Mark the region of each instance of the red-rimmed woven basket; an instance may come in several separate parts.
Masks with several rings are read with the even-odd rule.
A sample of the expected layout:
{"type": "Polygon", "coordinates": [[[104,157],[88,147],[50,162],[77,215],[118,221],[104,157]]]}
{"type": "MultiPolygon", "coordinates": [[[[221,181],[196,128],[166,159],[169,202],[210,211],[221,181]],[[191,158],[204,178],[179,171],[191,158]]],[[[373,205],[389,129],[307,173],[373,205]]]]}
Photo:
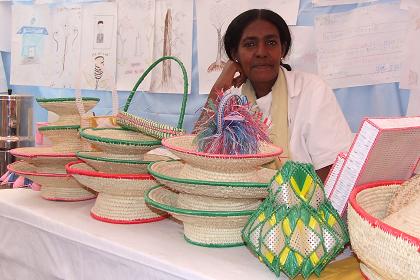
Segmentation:
{"type": "Polygon", "coordinates": [[[384,182],[376,182],[360,186],[355,188],[350,195],[348,211],[348,225],[352,247],[354,251],[364,264],[365,276],[376,275],[384,279],[420,279],[420,239],[410,235],[390,226],[382,221],[386,217],[389,203],[400,187],[401,181],[388,181],[384,182]]]}
{"type": "MultiPolygon", "coordinates": [[[[184,161],[190,166],[190,169],[198,169],[194,172],[198,173],[202,172],[209,173],[214,177],[216,181],[226,181],[218,178],[226,178],[226,176],[234,176],[231,174],[235,173],[235,175],[239,173],[243,181],[247,181],[254,176],[257,169],[261,166],[272,161],[283,152],[282,148],[281,148],[269,143],[261,143],[260,148],[260,152],[255,154],[243,154],[233,155],[198,152],[196,145],[194,142],[195,135],[184,135],[163,139],[161,144],[184,161]]],[[[200,179],[194,177],[190,171],[189,177],[193,179],[200,179]]]]}
{"type": "Polygon", "coordinates": [[[8,165],[8,170],[15,173],[23,176],[33,181],[41,186],[41,197],[47,200],[60,201],[81,201],[91,199],[96,197],[96,193],[84,187],[75,180],[70,174],[41,173],[36,171],[36,167],[23,161],[18,161],[8,165]]]}
{"type": "Polygon", "coordinates": [[[95,171],[92,167],[81,161],[76,161],[66,165],[67,172],[73,176],[80,183],[98,192],[98,196],[94,206],[91,210],[91,215],[96,219],[104,222],[125,224],[136,223],[144,223],[158,221],[167,218],[165,214],[150,208],[144,203],[144,193],[157,183],[151,175],[147,174],[111,174],[95,171]]]}
{"type": "Polygon", "coordinates": [[[64,153],[56,152],[50,147],[23,147],[10,150],[10,153],[18,159],[26,162],[36,166],[37,172],[46,173],[53,173],[66,174],[65,165],[70,162],[77,160],[75,153],[64,153]]]}

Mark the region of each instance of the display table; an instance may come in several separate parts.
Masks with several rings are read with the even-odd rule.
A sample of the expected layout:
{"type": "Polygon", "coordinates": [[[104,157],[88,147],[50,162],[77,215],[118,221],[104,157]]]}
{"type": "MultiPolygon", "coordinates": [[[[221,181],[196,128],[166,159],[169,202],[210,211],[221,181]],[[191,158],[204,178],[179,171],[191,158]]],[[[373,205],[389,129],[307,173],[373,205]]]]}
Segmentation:
{"type": "MultiPolygon", "coordinates": [[[[181,225],[170,219],[154,223],[131,225],[119,225],[100,222],[90,217],[90,210],[95,200],[79,202],[56,202],[43,200],[38,193],[28,189],[0,190],[0,279],[43,279],[102,279],[230,279],[277,279],[245,246],[219,249],[194,246],[184,241],[181,225]]],[[[355,259],[351,258],[343,263],[339,262],[329,265],[322,275],[322,279],[362,279],[355,259]]]]}

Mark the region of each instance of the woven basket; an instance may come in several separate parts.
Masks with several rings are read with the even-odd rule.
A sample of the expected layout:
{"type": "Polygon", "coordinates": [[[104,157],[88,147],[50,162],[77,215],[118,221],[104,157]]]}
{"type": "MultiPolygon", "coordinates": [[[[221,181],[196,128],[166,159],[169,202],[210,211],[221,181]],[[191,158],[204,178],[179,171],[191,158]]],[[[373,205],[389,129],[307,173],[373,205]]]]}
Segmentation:
{"type": "Polygon", "coordinates": [[[148,172],[152,175],[161,183],[178,192],[215,197],[228,198],[265,198],[268,194],[268,186],[271,179],[277,171],[270,169],[262,168],[255,171],[254,176],[251,181],[237,181],[235,177],[229,178],[224,182],[213,176],[207,177],[208,173],[199,173],[201,179],[191,179],[185,176],[180,176],[185,164],[180,161],[169,161],[165,162],[156,162],[148,166],[148,172]]]}
{"type": "MultiPolygon", "coordinates": [[[[240,246],[244,244],[241,235],[242,229],[249,217],[254,211],[254,209],[233,211],[228,211],[220,210],[214,211],[189,209],[183,206],[184,200],[179,202],[177,194],[163,187],[157,186],[148,191],[145,195],[146,202],[156,208],[170,213],[175,218],[183,222],[184,226],[184,237],[187,242],[197,245],[207,247],[227,247],[240,246]]],[[[194,208],[203,208],[196,205],[194,208]]],[[[222,204],[218,208],[226,206],[222,204]]],[[[196,203],[200,206],[200,201],[196,203]]],[[[256,203],[251,207],[255,207],[256,203]]]]}
{"type": "Polygon", "coordinates": [[[364,264],[362,263],[360,263],[360,269],[361,273],[364,278],[364,279],[369,280],[386,280],[380,276],[374,272],[374,271],[364,264]]]}
{"type": "Polygon", "coordinates": [[[272,161],[276,157],[282,153],[282,148],[273,145],[268,143],[262,143],[260,149],[260,153],[254,154],[227,155],[223,154],[213,154],[196,151],[196,145],[192,143],[196,135],[185,135],[162,139],[162,145],[164,146],[177,156],[183,160],[188,164],[197,168],[202,172],[207,171],[226,174],[227,177],[234,176],[232,173],[241,173],[243,174],[255,172],[258,167],[272,161]]]}
{"type": "MultiPolygon", "coordinates": [[[[40,106],[47,110],[56,114],[59,116],[59,119],[51,124],[57,126],[80,125],[80,116],[76,104],[76,98],[37,98],[36,100],[40,106]]],[[[98,103],[100,99],[98,98],[86,97],[82,97],[83,105],[86,111],[88,111],[94,107],[98,103]]]]}
{"type": "Polygon", "coordinates": [[[404,182],[395,194],[393,198],[392,198],[388,207],[388,212],[387,210],[388,215],[396,212],[413,201],[420,197],[420,175],[417,175],[404,182]]]}
{"type": "Polygon", "coordinates": [[[73,126],[45,126],[38,128],[39,132],[50,139],[52,143],[52,150],[56,152],[63,153],[74,153],[78,151],[82,150],[82,142],[80,138],[79,131],[80,125],[75,125],[73,126]]]}
{"type": "Polygon", "coordinates": [[[152,176],[145,174],[109,174],[96,171],[91,167],[80,161],[66,164],[66,171],[82,184],[98,192],[98,197],[91,211],[92,216],[99,220],[112,223],[143,223],[161,220],[165,218],[162,212],[156,211],[150,208],[145,204],[143,196],[146,191],[156,184],[152,176]]]}
{"type": "Polygon", "coordinates": [[[48,200],[63,201],[79,201],[91,199],[96,197],[96,193],[90,190],[85,188],[74,179],[71,175],[67,174],[41,173],[37,172],[34,166],[22,161],[19,161],[8,165],[8,170],[15,173],[23,176],[33,181],[41,186],[41,197],[48,200]]]}
{"type": "Polygon", "coordinates": [[[388,182],[377,182],[360,186],[355,188],[350,195],[348,213],[348,224],[351,242],[353,250],[364,264],[372,271],[382,279],[420,279],[420,240],[390,226],[382,221],[386,216],[389,203],[396,192],[400,187],[401,181],[390,181],[388,182]]]}
{"type": "Polygon", "coordinates": [[[23,147],[10,150],[10,153],[18,159],[26,162],[35,166],[37,171],[41,173],[51,173],[66,174],[65,168],[64,166],[69,162],[77,160],[76,154],[72,153],[58,153],[54,151],[49,147],[23,147]]]}
{"type": "Polygon", "coordinates": [[[137,132],[119,128],[87,128],[80,131],[81,137],[86,140],[105,153],[110,154],[137,155],[143,154],[152,149],[159,147],[161,144],[161,140],[137,132]]]}
{"type": "Polygon", "coordinates": [[[102,152],[85,152],[81,151],[81,152],[76,153],[78,158],[82,160],[95,169],[95,170],[107,173],[115,173],[136,174],[140,174],[147,173],[147,165],[153,161],[140,160],[143,158],[143,155],[137,155],[137,159],[128,159],[126,155],[114,154],[110,154],[102,152]]]}
{"type": "Polygon", "coordinates": [[[144,72],[135,85],[129,96],[124,108],[124,111],[117,114],[117,123],[121,126],[133,130],[161,139],[172,136],[184,134],[185,132],[183,125],[184,118],[188,94],[188,80],[187,73],[184,66],[180,60],[175,57],[165,56],[157,60],[144,72]],[[168,59],[176,61],[182,71],[184,83],[183,101],[182,99],[180,114],[177,126],[175,127],[140,117],[127,113],[133,97],[136,92],[138,87],[151,70],[158,64],[163,61],[168,59]]]}

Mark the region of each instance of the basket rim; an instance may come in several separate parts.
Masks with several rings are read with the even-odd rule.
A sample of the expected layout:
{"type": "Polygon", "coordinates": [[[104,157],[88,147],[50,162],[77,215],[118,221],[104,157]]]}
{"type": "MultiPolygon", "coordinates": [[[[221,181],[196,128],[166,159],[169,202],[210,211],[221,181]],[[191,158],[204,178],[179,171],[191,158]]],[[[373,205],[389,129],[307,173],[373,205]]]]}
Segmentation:
{"type": "Polygon", "coordinates": [[[392,181],[380,181],[363,184],[354,188],[350,195],[349,202],[352,207],[358,215],[359,215],[371,225],[371,226],[376,227],[389,234],[396,237],[401,238],[416,247],[418,252],[420,252],[420,239],[408,234],[389,225],[374,217],[368,213],[358,204],[356,199],[358,194],[362,191],[371,188],[386,187],[386,185],[396,184],[400,184],[405,181],[399,180],[394,180],[392,181]]]}
{"type": "Polygon", "coordinates": [[[152,169],[153,165],[162,164],[167,164],[175,162],[183,163],[178,160],[171,160],[169,161],[161,161],[153,162],[147,166],[148,172],[156,178],[162,179],[168,181],[179,183],[196,185],[217,186],[221,186],[231,188],[238,188],[236,187],[245,188],[268,188],[270,182],[265,183],[251,182],[234,182],[212,181],[200,180],[192,179],[188,179],[176,177],[172,177],[158,172],[152,169]]]}
{"type": "Polygon", "coordinates": [[[69,163],[65,165],[65,168],[68,173],[72,175],[82,175],[92,177],[100,178],[121,179],[125,179],[146,180],[152,180],[155,178],[149,174],[126,174],[108,173],[97,171],[90,171],[79,169],[72,166],[76,165],[81,164],[88,166],[90,166],[84,162],[80,160],[77,161],[74,161],[69,163]]]}
{"type": "Polygon", "coordinates": [[[194,134],[185,134],[187,135],[176,136],[162,139],[162,145],[168,148],[168,149],[187,154],[204,157],[210,158],[231,159],[237,159],[256,158],[260,158],[271,157],[280,155],[283,151],[282,147],[278,147],[271,143],[266,142],[267,145],[273,147],[275,151],[267,153],[245,154],[227,155],[229,154],[215,154],[200,152],[190,149],[188,149],[173,145],[167,142],[174,139],[179,138],[191,138],[197,136],[194,134]]]}
{"type": "Polygon", "coordinates": [[[43,177],[71,177],[71,175],[69,174],[49,173],[35,172],[23,171],[15,169],[16,165],[23,163],[28,164],[30,164],[23,161],[17,161],[13,163],[12,163],[7,166],[7,169],[11,172],[12,172],[23,175],[27,175],[43,177]]]}
{"type": "Polygon", "coordinates": [[[91,217],[97,220],[108,223],[115,224],[138,224],[155,222],[160,221],[166,219],[168,215],[163,215],[158,217],[152,218],[139,219],[131,220],[118,220],[102,217],[96,214],[91,211],[90,213],[91,217]]]}
{"type": "Polygon", "coordinates": [[[92,153],[92,151],[79,151],[75,153],[78,158],[85,159],[99,161],[116,163],[120,163],[139,164],[149,164],[154,162],[152,161],[132,160],[130,159],[117,159],[102,157],[94,156],[83,154],[84,153],[92,153]]]}
{"type": "Polygon", "coordinates": [[[81,129],[80,133],[81,137],[82,137],[89,140],[99,142],[110,144],[114,144],[140,146],[150,146],[161,145],[161,140],[155,139],[157,140],[150,140],[138,141],[119,139],[115,139],[104,137],[90,135],[85,131],[89,129],[97,131],[98,130],[112,130],[131,131],[136,133],[141,134],[141,133],[126,129],[122,128],[83,128],[85,129],[81,129]]]}
{"type": "MultiPolygon", "coordinates": [[[[229,211],[215,211],[197,210],[181,208],[176,207],[172,205],[164,204],[156,201],[150,198],[150,194],[154,191],[160,191],[163,189],[167,189],[162,185],[158,185],[151,188],[145,192],[144,198],[146,202],[154,207],[165,211],[171,213],[185,215],[193,216],[214,217],[232,217],[249,216],[257,210],[229,211]]],[[[174,193],[177,195],[179,194],[174,193]]]]}
{"type": "Polygon", "coordinates": [[[80,129],[80,125],[65,125],[59,126],[49,125],[47,126],[43,126],[38,128],[39,131],[58,130],[63,130],[80,129]]]}
{"type": "Polygon", "coordinates": [[[76,158],[76,154],[74,153],[65,153],[55,152],[49,147],[21,147],[10,150],[11,154],[16,157],[29,158],[76,158]],[[33,150],[37,149],[39,150],[44,149],[48,152],[45,153],[24,153],[25,150],[33,150]]]}
{"type": "MultiPolygon", "coordinates": [[[[36,98],[36,101],[39,103],[45,103],[58,102],[75,101],[76,101],[76,98],[68,97],[65,97],[61,98],[36,98]]],[[[82,97],[82,100],[85,101],[100,101],[100,98],[92,97],[82,97]]]]}

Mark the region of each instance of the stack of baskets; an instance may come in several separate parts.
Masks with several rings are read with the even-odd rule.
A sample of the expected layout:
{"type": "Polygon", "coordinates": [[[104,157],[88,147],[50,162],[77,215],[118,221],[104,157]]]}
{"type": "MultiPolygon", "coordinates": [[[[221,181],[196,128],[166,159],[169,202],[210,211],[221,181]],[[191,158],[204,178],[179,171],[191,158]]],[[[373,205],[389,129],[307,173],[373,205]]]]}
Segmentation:
{"type": "MultiPolygon", "coordinates": [[[[399,218],[397,223],[406,223],[399,227],[395,225],[395,221],[389,219],[392,215],[388,217],[390,206],[398,193],[408,187],[406,186],[401,186],[402,181],[393,181],[391,182],[377,182],[363,185],[355,188],[352,192],[349,200],[348,217],[348,224],[352,248],[362,262],[360,266],[362,273],[369,279],[420,279],[420,240],[418,236],[405,232],[404,227],[418,232],[419,226],[418,212],[413,211],[404,214],[404,219],[399,218]]],[[[402,207],[400,213],[404,212],[402,207]]]]}
{"type": "MultiPolygon", "coordinates": [[[[41,185],[41,196],[48,200],[71,201],[77,201],[89,199],[96,197],[95,193],[85,188],[65,172],[65,165],[76,159],[75,153],[81,150],[82,144],[79,134],[80,122],[80,116],[77,109],[75,98],[63,98],[45,99],[36,99],[40,106],[58,115],[58,120],[50,125],[39,128],[40,133],[49,138],[52,143],[52,147],[30,147],[18,148],[11,151],[14,156],[22,161],[15,162],[8,167],[9,171],[14,172],[30,179],[36,183],[41,185]]],[[[95,106],[99,98],[83,98],[85,109],[89,110],[95,106]]]]}
{"type": "Polygon", "coordinates": [[[193,244],[210,247],[226,247],[244,245],[241,235],[242,229],[252,213],[258,208],[261,199],[265,198],[268,193],[268,185],[276,170],[263,168],[260,166],[271,161],[281,153],[283,149],[267,143],[261,143],[260,152],[256,154],[230,155],[213,154],[198,152],[194,143],[195,135],[184,135],[164,139],[161,143],[183,161],[156,162],[148,166],[149,171],[156,179],[167,187],[159,186],[148,191],[145,198],[148,203],[157,208],[168,212],[176,218],[182,221],[184,225],[184,236],[187,241],[193,244]]]}

